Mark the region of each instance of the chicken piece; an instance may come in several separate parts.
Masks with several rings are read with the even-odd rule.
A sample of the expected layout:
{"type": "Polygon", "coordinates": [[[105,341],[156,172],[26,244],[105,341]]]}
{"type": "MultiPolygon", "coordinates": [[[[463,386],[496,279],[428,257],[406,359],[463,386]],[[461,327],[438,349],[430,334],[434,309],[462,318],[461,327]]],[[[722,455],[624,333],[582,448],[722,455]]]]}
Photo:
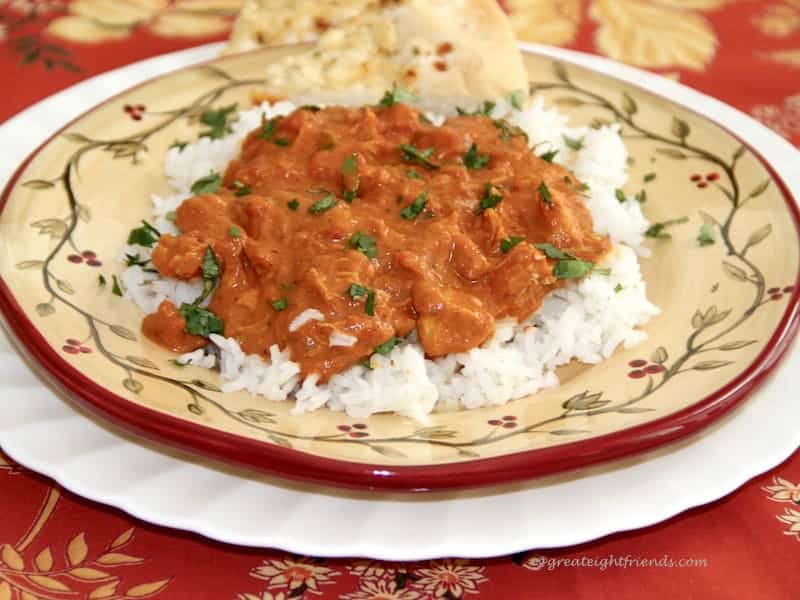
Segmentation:
{"type": "Polygon", "coordinates": [[[161,275],[183,280],[187,280],[200,276],[203,259],[208,245],[193,234],[184,234],[176,237],[170,234],[163,234],[160,239],[152,254],[152,262],[161,275]]]}
{"type": "Polygon", "coordinates": [[[414,307],[418,314],[417,329],[420,342],[428,356],[435,357],[466,351],[481,344],[494,332],[494,319],[477,297],[451,288],[446,288],[430,282],[421,281],[414,285],[412,292],[414,307]]]}

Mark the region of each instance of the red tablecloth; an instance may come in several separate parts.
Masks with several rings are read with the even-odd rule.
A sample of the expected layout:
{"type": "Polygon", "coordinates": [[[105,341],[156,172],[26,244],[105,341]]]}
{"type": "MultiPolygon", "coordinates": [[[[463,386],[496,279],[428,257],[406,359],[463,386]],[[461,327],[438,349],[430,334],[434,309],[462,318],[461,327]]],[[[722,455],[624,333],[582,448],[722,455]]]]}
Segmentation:
{"type": "MultiPolygon", "coordinates": [[[[120,512],[80,499],[0,455],[0,600],[141,598],[275,600],[291,598],[342,598],[352,600],[416,600],[463,597],[612,599],[671,598],[800,599],[800,452],[723,500],[688,512],[661,525],[562,550],[530,551],[518,555],[482,561],[442,560],[404,564],[291,556],[283,552],[232,547],[140,522],[120,512]]],[[[506,0],[501,3],[508,12],[519,37],[598,53],[666,74],[739,107],[800,145],[800,0],[506,0]]],[[[35,102],[91,75],[157,54],[223,38],[239,0],[0,0],[0,122],[35,102]]],[[[586,498],[586,510],[592,511],[592,498],[586,498]]]]}

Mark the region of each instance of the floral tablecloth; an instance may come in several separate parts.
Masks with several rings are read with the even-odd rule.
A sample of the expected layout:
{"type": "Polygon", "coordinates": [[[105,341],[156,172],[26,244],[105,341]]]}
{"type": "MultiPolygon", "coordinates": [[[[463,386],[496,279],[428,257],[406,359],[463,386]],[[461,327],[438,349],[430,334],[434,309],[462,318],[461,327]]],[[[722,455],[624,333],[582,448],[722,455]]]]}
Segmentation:
{"type": "MultiPolygon", "coordinates": [[[[800,452],[769,473],[757,477],[731,496],[656,526],[567,549],[541,551],[534,549],[517,555],[481,561],[449,559],[406,564],[293,556],[279,551],[238,548],[139,522],[120,512],[75,497],[52,482],[22,468],[0,453],[0,600],[175,598],[198,599],[284,600],[288,598],[340,598],[350,600],[415,600],[483,596],[489,598],[741,598],[791,599],[800,596],[800,452]]],[[[800,146],[800,0],[501,0],[520,39],[566,46],[600,54],[673,77],[744,110],[800,146]]],[[[0,0],[0,122],[49,95],[95,74],[154,55],[225,38],[241,0],[0,0]]]]}

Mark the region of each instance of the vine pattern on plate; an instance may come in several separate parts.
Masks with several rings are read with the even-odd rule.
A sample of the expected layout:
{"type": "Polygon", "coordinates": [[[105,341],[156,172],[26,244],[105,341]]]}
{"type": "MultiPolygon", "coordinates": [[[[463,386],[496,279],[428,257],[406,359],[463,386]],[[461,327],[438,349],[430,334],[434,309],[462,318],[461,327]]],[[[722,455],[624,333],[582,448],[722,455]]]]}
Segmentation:
{"type": "Polygon", "coordinates": [[[763,272],[747,253],[771,235],[773,226],[766,222],[743,240],[735,240],[731,229],[742,208],[765,193],[772,182],[767,178],[744,193],[736,168],[748,149],[741,145],[730,157],[722,157],[691,142],[692,131],[688,122],[674,115],[664,132],[647,129],[637,121],[638,105],[633,96],[624,91],[617,103],[574,82],[564,65],[553,62],[554,81],[531,83],[531,92],[563,92],[571,95],[556,99],[556,103],[574,106],[589,105],[601,111],[608,118],[595,120],[594,126],[615,121],[620,124],[624,138],[643,139],[655,145],[654,153],[674,161],[699,161],[712,169],[713,176],[704,178],[704,184],[726,198],[728,206],[725,214],[715,216],[700,211],[704,221],[718,233],[727,254],[719,270],[742,286],[752,299],[742,312],[712,304],[697,308],[693,315],[687,315],[687,335],[684,348],[672,349],[674,359],[663,345],[653,349],[648,360],[638,359],[631,379],[642,379],[642,388],[626,400],[606,399],[604,391],[588,389],[563,401],[558,415],[531,423],[523,423],[514,415],[488,420],[484,434],[471,439],[457,439],[458,432],[445,426],[421,427],[406,435],[377,437],[358,424],[337,426],[330,434],[301,435],[282,430],[275,414],[255,408],[233,411],[211,394],[222,393],[216,385],[199,379],[180,379],[161,374],[159,366],[147,358],[111,353],[103,339],[109,333],[133,342],[138,336],[125,327],[93,314],[73,302],[74,286],[57,275],[56,256],[67,245],[79,259],[89,256],[74,240],[81,224],[91,221],[90,207],[80,202],[72,185],[83,155],[97,150],[111,153],[113,159],[128,159],[135,165],[150,138],[181,118],[196,119],[228,90],[261,82],[235,78],[219,67],[208,65],[201,67],[217,85],[184,107],[160,113],[143,113],[161,121],[128,137],[112,140],[96,140],[72,131],[63,137],[79,145],[58,177],[25,181],[24,186],[38,190],[62,186],[68,199],[68,211],[65,216],[34,221],[31,226],[57,243],[45,258],[20,262],[17,268],[39,270],[49,299],[36,305],[36,312],[43,318],[55,313],[57,303],[81,315],[87,328],[87,339],[79,345],[88,348],[91,343],[104,358],[124,372],[123,386],[132,393],[140,394],[147,379],[162,381],[184,392],[189,399],[185,409],[198,417],[211,407],[277,444],[291,449],[295,440],[342,444],[357,444],[383,456],[398,459],[407,457],[401,448],[416,443],[443,448],[462,458],[477,458],[481,448],[516,436],[537,434],[569,438],[592,432],[570,425],[578,417],[583,424],[586,417],[611,413],[634,414],[657,410],[642,403],[678,376],[724,368],[734,363],[731,353],[758,342],[753,339],[739,339],[731,335],[760,309],[777,298],[772,289],[791,291],[791,287],[768,289],[763,272]]]}

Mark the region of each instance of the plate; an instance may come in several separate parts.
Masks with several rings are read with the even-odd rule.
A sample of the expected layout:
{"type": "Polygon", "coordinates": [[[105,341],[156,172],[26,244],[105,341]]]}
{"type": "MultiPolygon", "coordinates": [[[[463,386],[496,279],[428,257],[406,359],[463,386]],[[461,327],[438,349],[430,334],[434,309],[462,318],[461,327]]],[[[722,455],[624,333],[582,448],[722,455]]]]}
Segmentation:
{"type": "Polygon", "coordinates": [[[2,196],[3,254],[0,258],[0,308],[11,331],[53,380],[76,396],[86,407],[139,434],[189,450],[294,479],[343,486],[417,491],[486,485],[526,479],[642,451],[689,434],[730,410],[760,382],[785,350],[797,326],[798,218],[796,206],[785,183],[748,143],[697,112],[609,76],[526,51],[532,87],[579,122],[622,121],[632,157],[630,191],[647,186],[647,214],[654,223],[688,217],[688,223],[672,229],[672,240],[657,242],[642,269],[652,298],[664,313],[646,327],[651,340],[591,368],[562,370],[562,386],[500,407],[434,415],[426,426],[395,415],[381,415],[359,422],[329,411],[291,416],[290,404],[219,392],[219,382],[207,372],[172,365],[169,354],[140,337],[138,309],[98,285],[98,274],[109,276],[120,267],[113,260],[130,227],[149,214],[149,194],[168,191],[161,170],[162,156],[174,140],[197,137],[201,126],[191,116],[207,109],[247,100],[266,62],[296,49],[285,47],[218,59],[153,79],[112,98],[72,122],[35,152],[15,174],[2,196]],[[703,222],[716,223],[719,233],[716,245],[700,248],[695,239],[703,222]]]}
{"type": "MultiPolygon", "coordinates": [[[[49,476],[79,495],[115,506],[149,522],[199,533],[217,540],[249,546],[272,547],[314,556],[360,556],[393,560],[417,560],[447,556],[486,557],[531,549],[572,545],[610,534],[657,523],[689,508],[718,499],[750,479],[785,460],[800,444],[800,406],[790,392],[800,384],[796,349],[752,397],[697,435],[642,455],[527,483],[473,492],[455,492],[420,495],[342,492],[310,485],[295,486],[168,451],[84,414],[37,379],[0,337],[0,379],[4,402],[0,425],[0,444],[18,462],[49,476]],[[59,444],[52,444],[52,431],[59,431],[59,444]]],[[[78,113],[92,106],[98,97],[109,96],[153,75],[210,58],[220,50],[216,44],[147,60],[88,80],[34,106],[0,128],[4,140],[15,140],[0,157],[0,178],[6,179],[20,160],[66,121],[65,114],[78,113]]],[[[730,107],[670,81],[601,58],[561,49],[529,46],[540,53],[638,83],[716,117],[760,148],[797,194],[797,150],[764,127],[730,107]]]]}

